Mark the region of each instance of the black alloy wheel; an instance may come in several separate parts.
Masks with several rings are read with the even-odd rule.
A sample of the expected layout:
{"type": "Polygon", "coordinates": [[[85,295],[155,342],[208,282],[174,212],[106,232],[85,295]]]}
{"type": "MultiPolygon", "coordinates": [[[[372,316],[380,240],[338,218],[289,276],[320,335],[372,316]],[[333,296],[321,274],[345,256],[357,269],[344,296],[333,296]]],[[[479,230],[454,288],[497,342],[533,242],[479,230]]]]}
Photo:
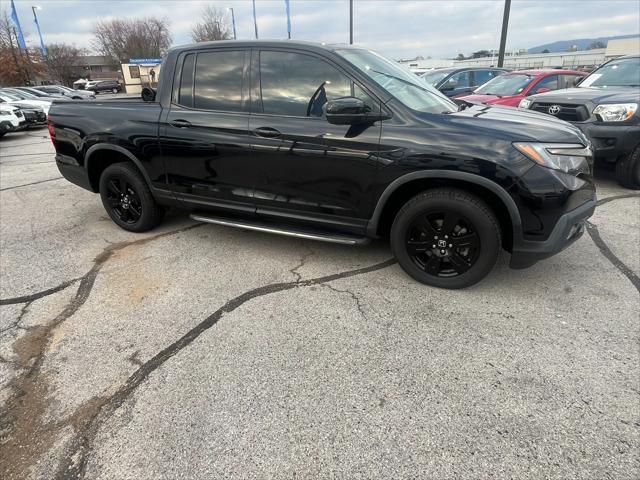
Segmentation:
{"type": "Polygon", "coordinates": [[[101,175],[99,189],[104,208],[115,223],[125,230],[136,232],[142,232],[150,230],[160,223],[164,212],[163,208],[157,204],[145,179],[133,163],[129,162],[110,164],[101,175]]]}
{"type": "Polygon", "coordinates": [[[142,215],[142,204],[139,196],[131,184],[124,176],[119,175],[110,177],[107,183],[107,201],[114,214],[123,222],[130,224],[134,224],[139,221],[142,215]]]}
{"type": "Polygon", "coordinates": [[[441,210],[421,213],[414,218],[407,231],[406,244],[407,251],[413,262],[428,274],[438,277],[450,277],[462,274],[469,270],[477,260],[481,246],[479,237],[473,224],[466,218],[451,210],[441,210]]]}
{"type": "Polygon", "coordinates": [[[487,275],[495,265],[501,248],[501,230],[497,218],[489,206],[480,198],[474,194],[457,188],[440,188],[426,191],[410,199],[398,212],[391,228],[391,244],[392,250],[400,265],[409,275],[420,282],[437,287],[453,289],[464,288],[477,283],[487,275]]]}

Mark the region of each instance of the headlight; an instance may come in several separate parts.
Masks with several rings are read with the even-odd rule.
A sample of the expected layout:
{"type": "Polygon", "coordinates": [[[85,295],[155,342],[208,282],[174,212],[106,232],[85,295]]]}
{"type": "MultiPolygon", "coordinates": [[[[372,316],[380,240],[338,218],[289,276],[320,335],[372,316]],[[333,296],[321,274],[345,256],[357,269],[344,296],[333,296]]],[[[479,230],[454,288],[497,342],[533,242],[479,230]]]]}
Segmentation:
{"type": "Polygon", "coordinates": [[[533,161],[544,167],[573,175],[590,172],[590,160],[593,154],[590,147],[586,147],[581,144],[570,144],[556,143],[552,144],[538,143],[513,143],[514,147],[527,157],[533,161]]]}
{"type": "Polygon", "coordinates": [[[617,122],[624,121],[632,117],[638,109],[638,104],[634,103],[627,104],[605,104],[597,106],[594,110],[593,113],[598,116],[598,120],[606,122],[617,122]]]}
{"type": "Polygon", "coordinates": [[[518,107],[521,108],[528,109],[530,106],[532,102],[530,99],[525,99],[527,98],[520,100],[518,107]]]}
{"type": "Polygon", "coordinates": [[[0,116],[10,116],[12,112],[10,111],[4,110],[0,110],[0,116]]]}

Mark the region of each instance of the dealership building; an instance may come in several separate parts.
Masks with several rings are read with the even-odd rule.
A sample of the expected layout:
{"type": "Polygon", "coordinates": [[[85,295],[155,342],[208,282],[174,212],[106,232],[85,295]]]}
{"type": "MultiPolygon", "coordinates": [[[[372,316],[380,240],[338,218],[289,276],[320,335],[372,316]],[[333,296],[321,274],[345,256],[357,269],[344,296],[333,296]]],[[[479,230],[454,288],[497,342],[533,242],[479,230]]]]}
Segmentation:
{"type": "MultiPolygon", "coordinates": [[[[626,39],[609,40],[606,48],[578,51],[529,54],[525,50],[511,51],[505,52],[504,68],[515,70],[541,68],[563,68],[567,69],[584,68],[592,69],[609,60],[623,55],[640,54],[640,36],[626,39]]],[[[412,60],[407,60],[399,62],[413,70],[429,69],[447,67],[483,67],[496,66],[498,61],[497,50],[494,56],[461,60],[438,59],[412,60]]]]}

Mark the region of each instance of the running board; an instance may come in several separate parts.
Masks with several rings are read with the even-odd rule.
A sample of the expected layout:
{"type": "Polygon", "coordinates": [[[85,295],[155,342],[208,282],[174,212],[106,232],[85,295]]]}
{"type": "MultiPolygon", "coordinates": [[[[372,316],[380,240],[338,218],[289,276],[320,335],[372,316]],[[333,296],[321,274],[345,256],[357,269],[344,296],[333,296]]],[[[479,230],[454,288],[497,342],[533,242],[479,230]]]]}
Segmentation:
{"type": "Polygon", "coordinates": [[[314,232],[302,230],[297,230],[264,224],[250,222],[243,220],[232,220],[227,218],[207,216],[199,214],[191,214],[190,218],[197,221],[255,231],[311,240],[347,245],[363,245],[369,243],[369,239],[365,237],[361,237],[327,233],[321,232],[314,232]]]}

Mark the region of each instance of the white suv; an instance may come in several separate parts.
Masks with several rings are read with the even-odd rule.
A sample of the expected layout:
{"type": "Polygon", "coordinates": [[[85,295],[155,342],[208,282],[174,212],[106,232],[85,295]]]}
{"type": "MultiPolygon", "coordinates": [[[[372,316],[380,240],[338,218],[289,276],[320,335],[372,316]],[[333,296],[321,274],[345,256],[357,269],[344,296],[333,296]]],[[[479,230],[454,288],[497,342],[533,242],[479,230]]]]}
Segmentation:
{"type": "Polygon", "coordinates": [[[4,136],[6,133],[24,128],[26,125],[26,121],[24,116],[18,108],[4,103],[0,103],[0,137],[4,136]]]}

